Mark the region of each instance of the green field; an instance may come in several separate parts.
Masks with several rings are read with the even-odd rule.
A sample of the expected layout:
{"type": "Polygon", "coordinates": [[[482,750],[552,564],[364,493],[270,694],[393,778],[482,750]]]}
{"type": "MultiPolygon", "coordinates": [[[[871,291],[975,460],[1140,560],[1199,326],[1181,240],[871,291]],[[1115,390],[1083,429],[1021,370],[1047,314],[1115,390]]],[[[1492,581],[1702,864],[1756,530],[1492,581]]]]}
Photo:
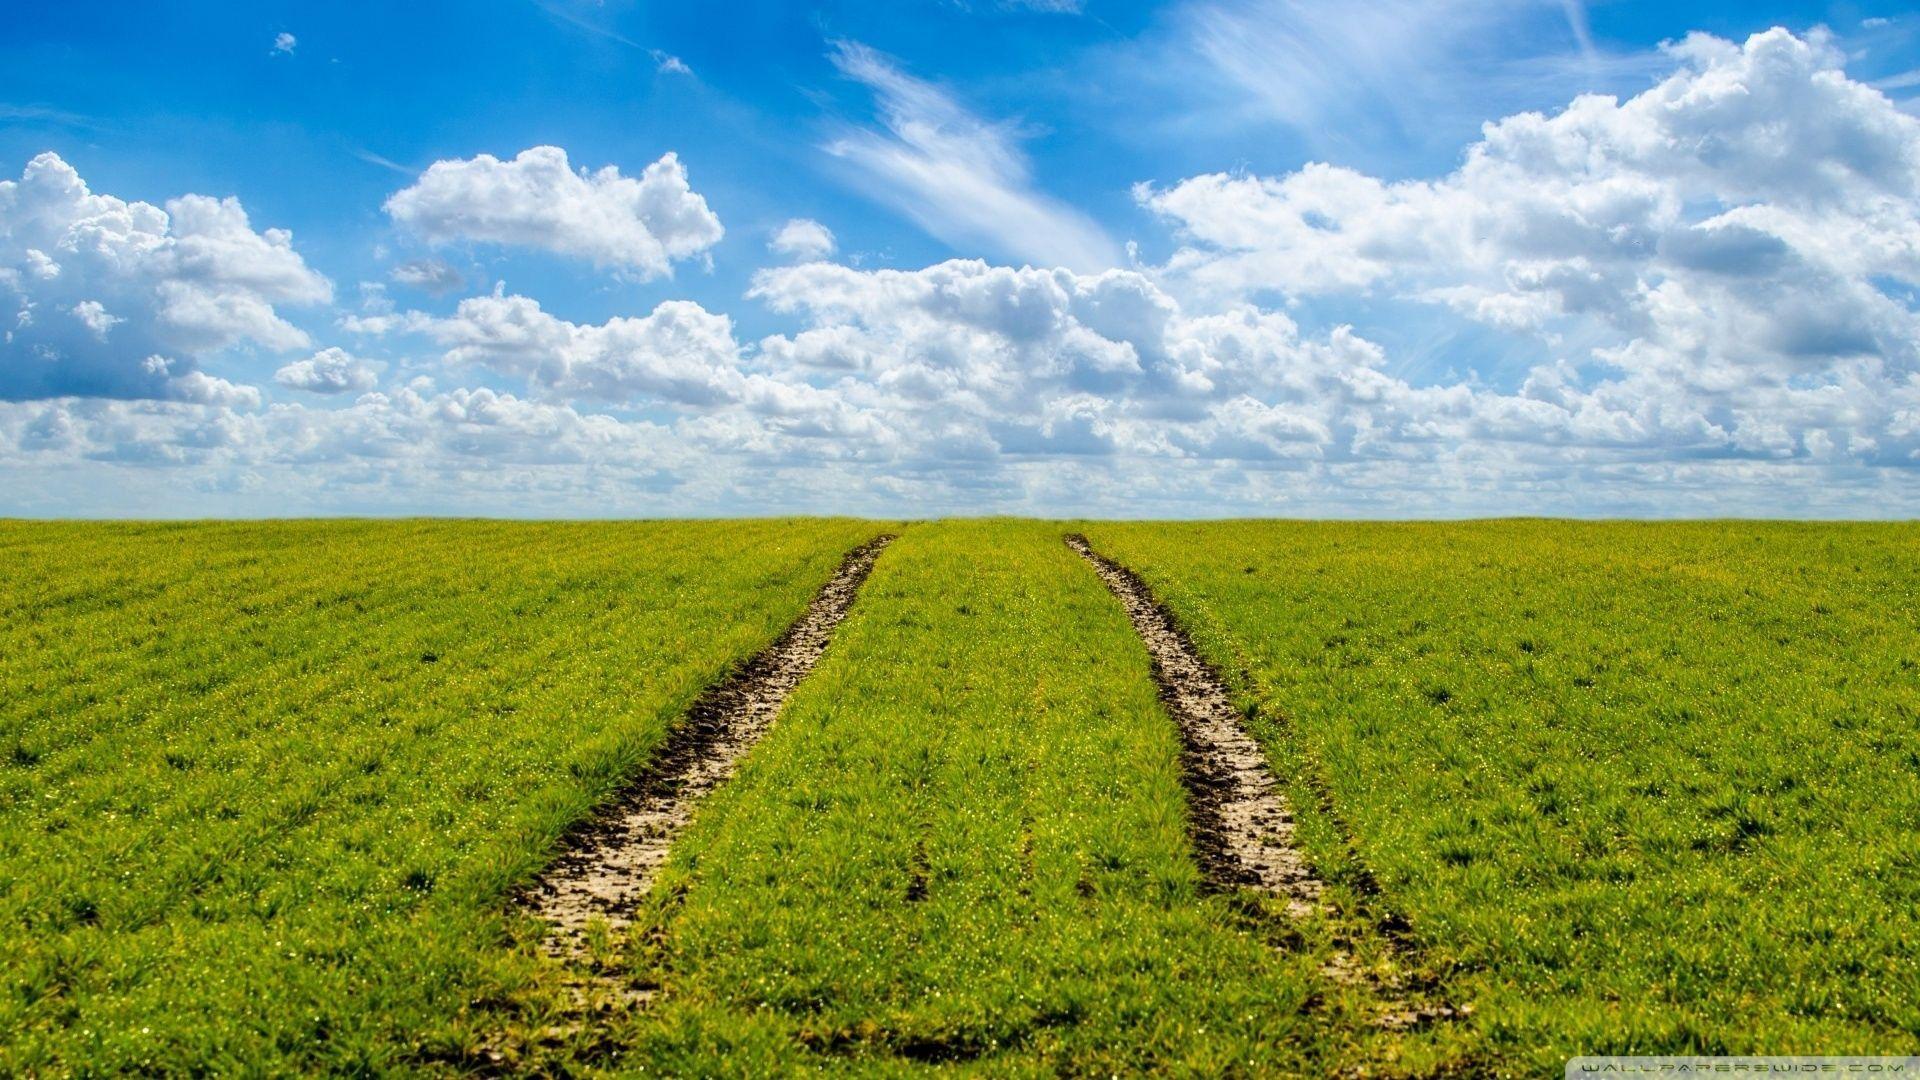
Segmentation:
{"type": "Polygon", "coordinates": [[[509,942],[504,890],[539,870],[558,835],[635,770],[698,689],[771,639],[872,526],[826,522],[532,525],[481,523],[152,525],[0,524],[0,935],[0,1072],[400,1070],[460,1059],[491,1036],[486,1002],[536,992],[541,968],[509,942]]]}
{"type": "Polygon", "coordinates": [[[1451,525],[1319,524],[1098,525],[1086,530],[1097,546],[1141,572],[1240,691],[1308,823],[1309,853],[1327,875],[1408,919],[1430,963],[1449,970],[1452,995],[1471,1004],[1480,1058],[1549,1072],[1578,1051],[1894,1054],[1920,1051],[1920,528],[1904,525],[1488,523],[1451,525]]]}
{"type": "Polygon", "coordinates": [[[617,1038],[669,1075],[715,1069],[760,1076],[806,1066],[891,1072],[920,1062],[967,1061],[993,1075],[1125,1075],[1156,1067],[1199,1075],[1292,1068],[1324,1072],[1385,1052],[1363,1017],[1369,1002],[1326,977],[1327,927],[1289,928],[1280,906],[1203,895],[1187,846],[1176,734],[1160,711],[1143,648],[1099,580],[1060,541],[1060,528],[1036,523],[943,523],[910,528],[882,559],[843,635],[744,769],[687,837],[640,939],[641,976],[664,981],[670,994],[617,1038]]]}
{"type": "Polygon", "coordinates": [[[1177,739],[1127,617],[1053,523],[766,521],[562,525],[452,522],[117,525],[0,523],[0,1073],[232,1072],[729,1074],[947,1069],[991,1075],[1555,1073],[1570,1053],[1683,1051],[1912,1053],[1920,1049],[1920,533],[1911,526],[1744,524],[1078,524],[1099,550],[1142,574],[1228,680],[1287,788],[1330,904],[1303,921],[1266,896],[1205,890],[1190,850],[1177,739]],[[615,983],[659,992],[645,1007],[579,1019],[560,968],[534,947],[541,928],[509,901],[542,870],[564,833],[638,770],[694,696],[780,632],[851,548],[881,531],[897,531],[828,651],[733,780],[700,809],[630,934],[602,952],[615,983]],[[1457,1017],[1397,1029],[1376,1020],[1408,992],[1462,1007],[1457,1017]],[[1337,957],[1385,979],[1343,976],[1337,957]]]}

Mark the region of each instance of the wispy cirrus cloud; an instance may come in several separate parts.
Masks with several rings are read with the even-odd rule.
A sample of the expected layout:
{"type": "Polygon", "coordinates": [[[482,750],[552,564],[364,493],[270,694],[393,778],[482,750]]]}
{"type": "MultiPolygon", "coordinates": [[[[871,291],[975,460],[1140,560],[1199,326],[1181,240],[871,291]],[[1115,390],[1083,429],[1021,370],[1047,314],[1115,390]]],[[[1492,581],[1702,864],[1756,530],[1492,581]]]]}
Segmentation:
{"type": "Polygon", "coordinates": [[[933,236],[960,249],[979,249],[1036,263],[1095,270],[1121,264],[1121,249],[1091,217],[1040,192],[1035,184],[1014,125],[980,118],[943,89],[904,73],[892,59],[858,42],[837,42],[830,57],[842,74],[872,89],[882,129],[850,129],[825,145],[827,152],[855,167],[871,194],[906,215],[933,236]]]}
{"type": "Polygon", "coordinates": [[[1881,79],[1873,83],[1875,87],[1883,91],[1893,91],[1920,87],[1920,68],[1911,70],[1881,79]]]}
{"type": "Polygon", "coordinates": [[[75,112],[44,105],[0,102],[0,121],[35,124],[43,124],[76,128],[91,129],[98,126],[91,118],[75,112]]]}
{"type": "Polygon", "coordinates": [[[1596,48],[1592,37],[1590,25],[1585,6],[1582,0],[1561,0],[1569,28],[1584,56],[1591,57],[1596,56],[1596,48]]]}
{"type": "Polygon", "coordinates": [[[535,5],[550,17],[593,36],[603,38],[636,49],[645,48],[637,42],[608,27],[577,13],[574,9],[577,5],[565,0],[533,0],[535,5]]]}
{"type": "Polygon", "coordinates": [[[975,3],[964,0],[955,0],[957,6],[970,10],[986,10],[1008,12],[1033,12],[1045,14],[1058,14],[1077,15],[1085,13],[1083,0],[981,0],[975,3]]]}
{"type": "Polygon", "coordinates": [[[1663,66],[1657,53],[1610,53],[1596,43],[1581,0],[1385,0],[1359,5],[1336,0],[1198,0],[1179,12],[1176,53],[1167,61],[1182,82],[1213,86],[1224,105],[1249,120],[1276,121],[1298,131],[1319,154],[1346,145],[1378,154],[1385,148],[1447,143],[1491,115],[1518,108],[1551,106],[1580,91],[1639,86],[1663,66]]]}

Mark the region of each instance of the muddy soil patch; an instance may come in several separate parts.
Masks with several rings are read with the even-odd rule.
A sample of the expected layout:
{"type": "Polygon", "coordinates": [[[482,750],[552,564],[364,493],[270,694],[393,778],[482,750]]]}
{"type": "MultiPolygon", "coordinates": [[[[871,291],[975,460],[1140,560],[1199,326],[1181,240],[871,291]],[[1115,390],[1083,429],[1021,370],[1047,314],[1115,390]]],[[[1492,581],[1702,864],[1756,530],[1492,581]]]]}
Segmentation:
{"type": "Polygon", "coordinates": [[[603,812],[578,831],[541,880],[523,894],[521,902],[553,927],[542,947],[558,960],[583,960],[589,957],[588,925],[598,920],[614,935],[627,928],[674,841],[704,797],[730,778],[747,752],[772,723],[790,692],[813,669],[881,552],[895,537],[885,534],[851,551],[805,612],[778,639],[721,682],[705,691],[667,738],[646,771],[603,812]]]}

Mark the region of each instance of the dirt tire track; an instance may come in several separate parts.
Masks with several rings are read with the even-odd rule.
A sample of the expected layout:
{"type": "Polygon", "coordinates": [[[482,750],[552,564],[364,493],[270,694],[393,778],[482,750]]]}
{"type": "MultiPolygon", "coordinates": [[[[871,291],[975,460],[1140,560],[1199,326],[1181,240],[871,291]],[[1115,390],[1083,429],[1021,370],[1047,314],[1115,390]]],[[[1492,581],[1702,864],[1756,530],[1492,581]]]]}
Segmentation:
{"type": "Polygon", "coordinates": [[[1122,604],[1149,653],[1160,696],[1179,727],[1183,743],[1182,772],[1189,795],[1192,838],[1204,877],[1214,887],[1252,886],[1283,898],[1290,916],[1304,918],[1318,909],[1324,886],[1294,842],[1294,820],[1263,750],[1245,731],[1218,675],[1203,661],[1167,610],[1158,604],[1137,574],[1095,552],[1084,536],[1066,536],[1067,545],[1092,564],[1106,586],[1122,604]]]}
{"type": "Polygon", "coordinates": [[[885,533],[851,551],[805,611],[781,636],[725,679],[702,693],[668,736],[645,771],[600,814],[570,837],[567,847],[538,882],[521,895],[521,903],[553,927],[542,941],[543,951],[558,960],[589,960],[588,926],[598,919],[615,935],[631,925],[638,904],[648,891],[672,844],[704,798],[733,775],[743,757],[772,724],[790,692],[815,666],[880,554],[895,537],[885,533]]]}
{"type": "MultiPolygon", "coordinates": [[[[1084,535],[1065,536],[1065,544],[1089,562],[1122,605],[1147,648],[1162,701],[1176,721],[1183,742],[1182,773],[1189,793],[1192,841],[1206,882],[1215,888],[1254,887],[1284,899],[1288,916],[1298,919],[1323,912],[1326,887],[1294,842],[1294,819],[1264,751],[1246,732],[1218,673],[1200,657],[1188,636],[1135,572],[1094,551],[1084,535]]],[[[1380,997],[1381,1011],[1374,1022],[1389,1030],[1405,1030],[1465,1014],[1438,998],[1439,987],[1398,975],[1384,978],[1357,965],[1349,948],[1339,947],[1322,971],[1338,983],[1369,983],[1380,997]]],[[[1376,927],[1388,952],[1404,963],[1415,958],[1403,926],[1396,932],[1376,927]]]]}

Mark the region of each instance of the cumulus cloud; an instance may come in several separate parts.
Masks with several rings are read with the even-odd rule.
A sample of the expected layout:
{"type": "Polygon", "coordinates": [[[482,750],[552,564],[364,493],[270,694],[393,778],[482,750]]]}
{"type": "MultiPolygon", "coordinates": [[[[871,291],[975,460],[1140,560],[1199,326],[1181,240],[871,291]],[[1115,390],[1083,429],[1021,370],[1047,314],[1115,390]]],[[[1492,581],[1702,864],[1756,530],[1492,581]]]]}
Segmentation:
{"type": "Polygon", "coordinates": [[[835,236],[827,227],[812,219],[796,218],[788,221],[775,232],[767,247],[775,253],[802,261],[814,261],[831,256],[836,248],[835,236]]]}
{"type": "Polygon", "coordinates": [[[485,153],[470,159],[437,161],[412,185],[389,198],[384,207],[396,222],[431,242],[470,241],[527,247],[590,260],[596,266],[617,268],[644,280],[670,275],[673,263],[701,254],[722,239],[723,227],[702,196],[691,189],[686,172],[675,153],[668,153],[647,167],[639,178],[624,176],[611,164],[594,172],[574,171],[561,147],[541,146],[528,149],[506,162],[485,153]]]}
{"type": "Polygon", "coordinates": [[[386,393],[366,393],[346,407],[321,409],[290,403],[242,413],[223,403],[132,402],[69,398],[37,403],[0,403],[0,462],[11,468],[60,469],[63,463],[92,462],[97,483],[114,484],[113,466],[145,474],[123,486],[129,503],[140,505],[142,490],[154,487],[150,469],[160,465],[201,478],[210,489],[231,486],[236,478],[272,476],[275,502],[284,512],[289,500],[324,499],[311,505],[338,508],[341,498],[366,499],[369,506],[469,508],[477,504],[458,501],[478,491],[495,500],[503,493],[577,495],[582,489],[580,469],[601,470],[624,486],[646,481],[664,467],[686,464],[690,456],[653,424],[582,413],[563,405],[532,401],[488,388],[462,388],[442,393],[403,386],[386,393]]]}
{"type": "MultiPolygon", "coordinates": [[[[512,383],[440,393],[424,382],[362,394],[342,407],[273,403],[147,351],[140,362],[175,401],[0,403],[0,463],[48,470],[88,460],[354,485],[356,476],[462,479],[461,491],[496,492],[511,481],[574,509],[1082,512],[1125,513],[1839,513],[1920,511],[1920,324],[1920,124],[1844,73],[1826,41],[1771,31],[1738,44],[1697,36],[1672,47],[1672,76],[1631,100],[1584,96],[1556,114],[1519,114],[1489,125],[1455,171],[1433,179],[1392,182],[1323,164],[1278,177],[1211,174],[1139,193],[1180,234],[1182,247],[1164,266],[1087,271],[954,260],[918,269],[863,270],[807,257],[756,273],[748,294],[782,330],[747,341],[729,316],[680,299],[600,323],[570,321],[502,288],[438,314],[373,306],[342,324],[389,335],[382,348],[436,352],[445,379],[512,383]],[[1411,371],[1397,344],[1408,312],[1503,343],[1524,360],[1492,377],[1411,371]]],[[[40,288],[28,324],[59,319],[74,342],[113,342],[155,320],[122,288],[45,293],[77,264],[39,243],[8,248],[9,288],[40,288]]],[[[327,349],[283,368],[281,385],[358,391],[353,357],[327,349]]],[[[295,276],[265,260],[246,287],[285,289],[295,276]]]]}
{"type": "Polygon", "coordinates": [[[234,345],[249,344],[274,352],[307,347],[308,335],[281,317],[275,305],[315,305],[332,301],[332,284],[305,264],[285,229],[255,231],[239,201],[186,194],[159,206],[92,193],[73,167],[49,152],[32,159],[18,181],[0,181],[0,301],[13,307],[0,348],[0,398],[20,399],[66,395],[199,399],[210,391],[194,376],[199,360],[234,345]]]}
{"type": "MultiPolygon", "coordinates": [[[[1386,350],[1347,326],[1309,333],[1287,315],[1243,302],[1194,312],[1138,270],[1087,275],[957,260],[915,271],[860,271],[821,262],[762,271],[752,295],[801,327],[742,346],[724,318],[682,302],[600,325],[568,323],[513,295],[472,298],[447,319],[420,318],[415,330],[441,342],[451,371],[474,365],[526,380],[527,396],[485,387],[439,394],[419,382],[328,411],[278,404],[261,413],[184,406],[107,409],[70,401],[46,409],[0,408],[0,461],[102,460],[352,473],[356,462],[380,461],[382,471],[469,469],[486,462],[548,470],[546,484],[617,475],[643,479],[664,501],[634,504],[656,512],[705,504],[787,509],[964,509],[1355,512],[1636,511],[1737,507],[1733,493],[1823,475],[1900,494],[1885,465],[1848,464],[1861,447],[1814,439],[1818,460],[1791,452],[1798,410],[1851,408],[1844,398],[1777,402],[1727,426],[1629,386],[1581,388],[1577,370],[1544,367],[1514,392],[1464,384],[1416,385],[1391,373],[1386,350]],[[619,418],[582,411],[597,402],[648,417],[619,418]]],[[[1915,445],[1920,391],[1895,387],[1872,420],[1883,438],[1915,445]]],[[[472,480],[471,495],[493,491],[491,476],[472,480]]],[[[1838,489],[1811,492],[1803,513],[1838,489]]]]}
{"type": "Polygon", "coordinates": [[[171,378],[172,395],[176,400],[203,405],[219,406],[230,409],[250,409],[258,407],[262,398],[257,388],[239,384],[198,371],[189,371],[171,378]]]}
{"type": "Polygon", "coordinates": [[[328,347],[315,353],[312,357],[287,364],[275,372],[274,381],[284,387],[325,395],[367,391],[373,388],[378,376],[372,365],[336,347],[328,347]]]}
{"type": "Polygon", "coordinates": [[[70,310],[71,314],[92,332],[98,340],[104,342],[113,326],[125,322],[123,318],[108,313],[100,302],[95,300],[84,300],[74,305],[70,310]]]}
{"type": "Polygon", "coordinates": [[[841,72],[873,90],[885,131],[853,130],[826,144],[826,151],[858,168],[875,196],[900,210],[934,236],[957,247],[985,249],[1033,262],[1093,271],[1121,263],[1120,249],[1091,218],[1036,191],[1025,156],[1015,143],[1013,128],[981,119],[939,88],[904,73],[889,58],[857,42],[840,42],[830,57],[841,72]]]}
{"type": "MultiPolygon", "coordinates": [[[[759,273],[752,294],[776,311],[801,316],[807,329],[762,340],[759,360],[771,370],[814,374],[890,434],[890,448],[931,460],[1039,455],[1325,463],[1421,449],[1442,434],[1490,430],[1505,407],[1499,397],[1463,388],[1420,389],[1384,373],[1384,351],[1344,326],[1314,338],[1287,316],[1241,303],[1213,313],[1190,313],[1148,277],[1136,271],[1109,271],[1095,275],[954,261],[915,271],[862,271],[819,263],[759,273]]],[[[1536,420],[1564,429],[1575,423],[1565,409],[1548,406],[1536,420]]]]}
{"type": "Polygon", "coordinates": [[[526,380],[530,386],[550,395],[614,402],[654,400],[703,406],[735,398],[739,382],[738,353],[730,320],[686,301],[667,301],[642,318],[615,318],[598,325],[574,324],[545,312],[535,300],[498,291],[494,295],[463,300],[453,316],[425,323],[426,332],[446,348],[445,359],[452,364],[476,364],[526,380]]]}
{"type": "Polygon", "coordinates": [[[297,39],[292,33],[282,31],[276,34],[272,47],[272,55],[291,55],[296,51],[297,39]]]}
{"type": "Polygon", "coordinates": [[[1461,317],[1527,338],[1554,360],[1527,379],[1526,398],[1634,417],[1631,437],[1651,447],[1686,446],[1765,456],[1812,455],[1836,445],[1869,459],[1903,460],[1913,450],[1890,404],[1911,391],[1920,359],[1920,317],[1900,292],[1920,281],[1920,122],[1841,71],[1843,58],[1823,39],[1773,30],[1737,44],[1697,34],[1669,49],[1680,70],[1634,99],[1584,96],[1556,115],[1520,114],[1489,125],[1458,171],[1435,181],[1384,182],[1349,169],[1317,164],[1280,178],[1211,174],[1140,194],[1146,205],[1173,221],[1190,241],[1166,270],[1189,287],[1237,296],[1276,291],[1297,298],[1331,294],[1382,296],[1446,308],[1461,317]]]}
{"type": "Polygon", "coordinates": [[[522,381],[537,400],[598,404],[615,408],[669,410],[699,421],[692,426],[702,442],[714,444],[716,430],[730,433],[722,440],[735,450],[751,445],[764,449],[785,438],[878,437],[882,429],[860,410],[857,388],[822,389],[803,380],[755,369],[734,336],[732,320],[687,301],[666,301],[641,317],[617,317],[600,324],[577,324],[547,313],[533,299],[497,291],[492,296],[468,298],[446,319],[409,313],[406,329],[424,334],[443,348],[442,363],[456,370],[475,365],[522,381]]]}

